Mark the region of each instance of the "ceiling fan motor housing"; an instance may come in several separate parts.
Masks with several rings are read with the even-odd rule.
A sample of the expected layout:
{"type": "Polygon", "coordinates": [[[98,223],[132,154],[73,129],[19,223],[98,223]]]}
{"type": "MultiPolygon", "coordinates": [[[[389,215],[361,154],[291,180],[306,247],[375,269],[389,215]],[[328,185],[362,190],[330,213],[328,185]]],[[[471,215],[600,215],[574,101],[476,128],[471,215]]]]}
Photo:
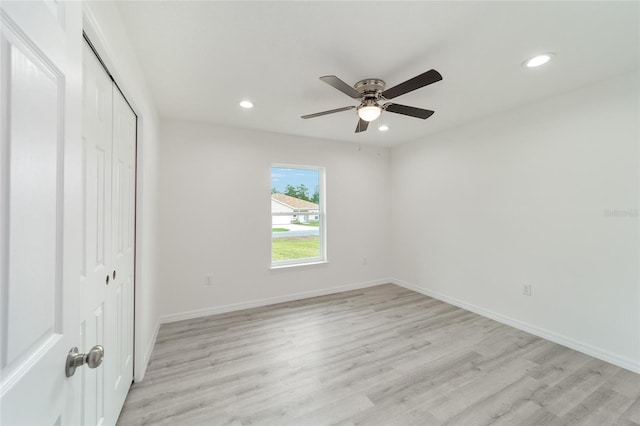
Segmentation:
{"type": "Polygon", "coordinates": [[[364,99],[371,99],[378,100],[382,91],[384,91],[385,87],[385,83],[382,79],[374,78],[369,79],[365,79],[358,82],[353,86],[357,91],[363,95],[364,99]]]}

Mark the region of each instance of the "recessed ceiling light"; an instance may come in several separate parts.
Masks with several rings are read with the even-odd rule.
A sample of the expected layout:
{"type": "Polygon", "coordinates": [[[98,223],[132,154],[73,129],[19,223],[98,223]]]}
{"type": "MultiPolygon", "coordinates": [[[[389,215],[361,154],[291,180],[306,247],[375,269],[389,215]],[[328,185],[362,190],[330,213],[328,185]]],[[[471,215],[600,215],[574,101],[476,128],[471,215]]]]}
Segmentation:
{"type": "Polygon", "coordinates": [[[389,126],[383,124],[378,127],[378,130],[383,132],[389,130],[389,126]]]}
{"type": "Polygon", "coordinates": [[[245,100],[240,102],[240,106],[243,108],[249,109],[253,107],[254,106],[252,102],[247,100],[245,100]]]}
{"type": "Polygon", "coordinates": [[[554,55],[554,53],[545,53],[533,57],[526,60],[522,65],[528,68],[531,68],[540,66],[550,61],[554,55]]]}

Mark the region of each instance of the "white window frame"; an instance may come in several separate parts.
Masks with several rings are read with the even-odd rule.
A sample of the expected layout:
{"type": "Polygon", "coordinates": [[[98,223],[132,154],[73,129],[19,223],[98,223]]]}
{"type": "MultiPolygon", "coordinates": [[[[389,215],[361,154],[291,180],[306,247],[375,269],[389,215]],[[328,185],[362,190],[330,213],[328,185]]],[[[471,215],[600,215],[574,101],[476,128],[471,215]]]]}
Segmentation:
{"type": "MultiPolygon", "coordinates": [[[[272,257],[273,251],[273,234],[271,235],[270,244],[270,251],[269,256],[271,260],[270,268],[275,269],[317,264],[327,263],[326,238],[327,233],[326,230],[326,173],[325,167],[304,165],[275,163],[270,166],[269,173],[271,179],[272,168],[277,168],[298,169],[319,171],[318,187],[319,193],[318,211],[319,220],[319,254],[317,257],[293,259],[289,260],[274,261],[272,257]]],[[[270,212],[270,224],[272,227],[273,221],[273,216],[271,213],[271,208],[269,208],[270,212]]],[[[271,195],[268,200],[271,204],[271,195]]]]}

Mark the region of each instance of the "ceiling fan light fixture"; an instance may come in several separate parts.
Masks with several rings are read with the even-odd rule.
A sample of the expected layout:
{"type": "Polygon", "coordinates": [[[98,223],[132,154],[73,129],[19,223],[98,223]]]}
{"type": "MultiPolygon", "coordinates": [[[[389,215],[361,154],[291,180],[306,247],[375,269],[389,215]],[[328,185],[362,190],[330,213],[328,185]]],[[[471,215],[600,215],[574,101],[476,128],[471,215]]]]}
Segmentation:
{"type": "Polygon", "coordinates": [[[370,122],[376,120],[381,114],[381,107],[374,103],[372,104],[368,104],[360,106],[357,111],[359,118],[365,121],[370,122]]]}

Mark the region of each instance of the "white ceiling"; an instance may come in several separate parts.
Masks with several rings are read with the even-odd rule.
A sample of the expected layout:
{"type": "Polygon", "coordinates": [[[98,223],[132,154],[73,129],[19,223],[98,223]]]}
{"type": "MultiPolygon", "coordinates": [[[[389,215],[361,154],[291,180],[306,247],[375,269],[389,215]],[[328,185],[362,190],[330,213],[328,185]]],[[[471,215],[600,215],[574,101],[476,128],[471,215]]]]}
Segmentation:
{"type": "Polygon", "coordinates": [[[389,146],[412,140],[520,105],[638,69],[640,62],[639,2],[294,2],[203,2],[132,1],[119,3],[120,11],[162,117],[321,138],[389,146]],[[299,116],[358,103],[317,78],[333,73],[351,85],[362,78],[381,77],[391,87],[434,67],[444,76],[442,81],[394,99],[397,103],[435,110],[433,117],[423,120],[385,112],[378,121],[392,128],[383,134],[372,124],[366,133],[354,134],[357,118],[354,110],[302,121],[299,116]],[[551,51],[558,53],[553,62],[538,69],[524,69],[520,64],[531,55],[551,51]],[[243,99],[253,100],[255,108],[246,111],[237,105],[243,99]]]}

